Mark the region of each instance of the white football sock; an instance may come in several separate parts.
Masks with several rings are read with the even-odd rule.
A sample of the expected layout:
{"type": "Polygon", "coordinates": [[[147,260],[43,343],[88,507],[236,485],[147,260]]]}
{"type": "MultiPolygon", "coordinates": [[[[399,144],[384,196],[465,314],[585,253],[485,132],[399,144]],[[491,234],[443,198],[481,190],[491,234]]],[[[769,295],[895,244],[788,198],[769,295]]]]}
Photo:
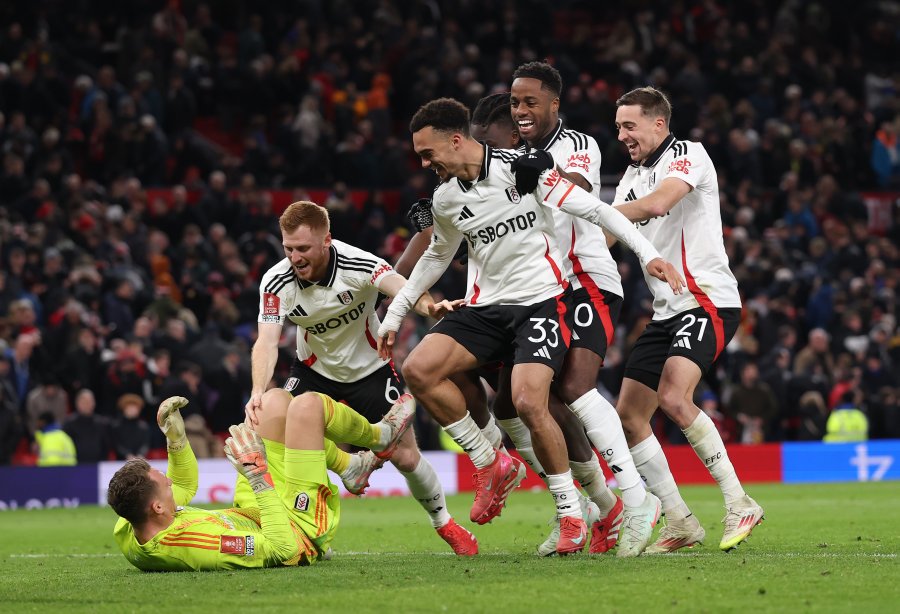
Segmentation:
{"type": "Polygon", "coordinates": [[[589,497],[599,508],[604,517],[612,510],[616,502],[616,496],[608,486],[596,455],[592,453],[590,461],[582,462],[569,461],[571,472],[574,479],[578,481],[589,497]]]}
{"type": "Polygon", "coordinates": [[[497,420],[497,422],[503,430],[510,438],[519,454],[536,474],[549,486],[546,473],[537,458],[533,449],[530,431],[521,419],[517,417],[510,419],[497,420]]]}
{"type": "Polygon", "coordinates": [[[424,456],[421,456],[416,468],[411,472],[401,472],[405,479],[412,494],[429,515],[433,528],[439,528],[447,524],[451,519],[447,506],[442,486],[434,469],[424,456]]]}
{"type": "Polygon", "coordinates": [[[645,498],[645,488],[628,448],[620,419],[615,409],[596,389],[591,389],[568,406],[581,421],[592,444],[601,454],[613,473],[622,491],[623,502],[626,506],[633,507],[641,505],[645,498]]]}
{"type": "Polygon", "coordinates": [[[558,518],[565,516],[576,517],[580,518],[582,514],[579,499],[579,495],[572,479],[571,471],[567,471],[562,474],[553,474],[547,475],[548,486],[556,504],[557,514],[558,518]]]}
{"type": "Polygon", "coordinates": [[[635,446],[630,451],[640,475],[646,480],[647,488],[660,499],[667,521],[675,520],[687,517],[691,512],[682,498],[669,468],[667,461],[660,444],[653,434],[635,446]]]}
{"type": "Polygon", "coordinates": [[[490,465],[495,460],[495,450],[491,443],[483,434],[467,411],[465,417],[459,421],[443,428],[450,436],[469,456],[476,468],[481,469],[490,465]]]}
{"type": "Polygon", "coordinates": [[[482,434],[486,437],[491,444],[493,448],[498,449],[502,446],[503,434],[496,422],[493,416],[490,416],[488,424],[481,429],[482,434]]]}
{"type": "Polygon", "coordinates": [[[727,507],[746,495],[729,458],[723,441],[715,425],[708,415],[701,411],[689,427],[683,430],[684,435],[719,486],[724,496],[727,507]]]}

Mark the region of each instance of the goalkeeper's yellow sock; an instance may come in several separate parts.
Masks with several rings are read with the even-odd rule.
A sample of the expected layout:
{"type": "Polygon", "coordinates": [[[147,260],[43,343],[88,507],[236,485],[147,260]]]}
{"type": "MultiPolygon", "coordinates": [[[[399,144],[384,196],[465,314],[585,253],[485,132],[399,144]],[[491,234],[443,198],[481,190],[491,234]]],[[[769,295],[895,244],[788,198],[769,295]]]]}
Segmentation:
{"type": "Polygon", "coordinates": [[[372,424],[363,416],[345,404],[335,401],[326,395],[320,395],[323,401],[325,422],[325,433],[326,441],[330,439],[334,442],[347,443],[361,447],[369,448],[379,443],[381,436],[381,428],[377,425],[372,424]]]}
{"type": "Polygon", "coordinates": [[[324,441],[324,448],[326,459],[326,465],[328,469],[340,475],[346,470],[350,463],[351,455],[345,451],[337,447],[334,442],[326,438],[324,441]]]}

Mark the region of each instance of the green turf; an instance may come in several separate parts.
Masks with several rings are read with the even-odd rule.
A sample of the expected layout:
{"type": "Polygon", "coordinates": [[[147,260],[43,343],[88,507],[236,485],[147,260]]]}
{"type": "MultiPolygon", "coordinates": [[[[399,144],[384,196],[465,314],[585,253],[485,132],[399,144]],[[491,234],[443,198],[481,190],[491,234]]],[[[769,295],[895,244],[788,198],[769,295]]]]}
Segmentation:
{"type": "MultiPolygon", "coordinates": [[[[546,494],[515,492],[504,515],[489,526],[476,528],[482,554],[473,560],[451,557],[411,499],[353,499],[344,501],[341,529],[334,543],[335,559],[311,567],[240,572],[145,574],[133,569],[116,551],[111,532],[115,517],[108,508],[0,512],[0,611],[61,611],[119,612],[134,611],[205,612],[259,609],[301,612],[498,612],[502,614],[531,611],[576,612],[680,611],[684,612],[775,611],[894,612],[900,607],[900,533],[897,509],[900,498],[900,483],[752,486],[751,493],[766,509],[766,519],[747,543],[728,555],[717,550],[722,512],[719,491],[710,487],[683,487],[684,496],[709,532],[707,545],[681,554],[620,560],[611,555],[540,559],[531,551],[546,536],[550,504],[546,494]]],[[[459,518],[467,517],[471,495],[452,496],[449,509],[459,518]]]]}

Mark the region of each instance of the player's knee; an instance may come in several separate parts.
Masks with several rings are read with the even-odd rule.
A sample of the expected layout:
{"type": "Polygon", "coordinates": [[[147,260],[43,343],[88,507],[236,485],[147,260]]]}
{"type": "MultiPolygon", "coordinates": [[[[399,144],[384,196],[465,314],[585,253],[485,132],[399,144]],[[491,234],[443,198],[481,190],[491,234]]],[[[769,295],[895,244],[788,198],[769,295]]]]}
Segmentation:
{"type": "Polygon", "coordinates": [[[261,398],[262,406],[266,408],[277,406],[285,406],[289,405],[293,397],[288,391],[281,388],[272,388],[263,393],[261,398]]]}
{"type": "Polygon", "coordinates": [[[683,393],[679,390],[668,387],[661,386],[658,393],[660,408],[674,421],[678,424],[687,411],[689,404],[683,393]]]}
{"type": "Polygon", "coordinates": [[[597,384],[594,383],[581,381],[579,377],[566,377],[559,384],[557,391],[561,400],[567,404],[571,404],[582,396],[597,384]]]}
{"type": "Polygon", "coordinates": [[[530,427],[542,418],[549,415],[546,405],[538,402],[536,396],[525,392],[514,396],[513,403],[519,416],[526,425],[530,427]]]}
{"type": "Polygon", "coordinates": [[[306,392],[293,398],[288,408],[289,419],[303,420],[307,417],[322,414],[324,407],[321,397],[317,394],[312,392],[306,392]]]}
{"type": "Polygon", "coordinates": [[[391,462],[400,472],[407,473],[413,472],[416,468],[418,464],[420,456],[418,449],[414,446],[400,446],[395,451],[391,457],[391,462]]]}
{"type": "Polygon", "coordinates": [[[402,373],[407,385],[414,395],[429,388],[432,384],[434,379],[429,369],[420,362],[407,359],[404,363],[402,369],[402,373]]]}

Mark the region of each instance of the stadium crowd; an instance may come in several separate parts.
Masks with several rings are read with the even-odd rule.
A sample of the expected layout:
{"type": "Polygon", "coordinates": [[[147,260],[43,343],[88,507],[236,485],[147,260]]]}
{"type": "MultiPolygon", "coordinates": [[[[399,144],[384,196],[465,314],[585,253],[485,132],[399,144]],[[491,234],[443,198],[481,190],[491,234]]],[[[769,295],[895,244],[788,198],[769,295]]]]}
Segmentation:
{"type": "MultiPolygon", "coordinates": [[[[185,417],[197,456],[221,451],[214,434],[243,419],[261,275],[283,255],[271,189],[293,190],[292,200],[324,188],[335,236],[395,262],[409,234],[404,208],[433,189],[435,177],[422,171],[410,145],[407,122],[422,102],[453,95],[471,107],[485,94],[509,89],[512,71],[523,61],[548,58],[565,79],[561,113],[568,125],[597,138],[611,187],[629,163],[614,128],[615,99],[632,87],[649,83],[669,93],[675,108],[673,133],[703,142],[718,169],[726,247],[745,302],[742,324],[715,373],[698,392],[698,402],[716,421],[726,441],[822,440],[828,415],[836,407],[858,407],[868,415],[870,437],[900,437],[900,335],[897,298],[900,262],[900,181],[899,13],[883,3],[743,2],[605,3],[601,10],[586,2],[398,2],[201,3],[193,2],[79,3],[10,2],[0,12],[0,217],[0,464],[25,458],[34,434],[63,430],[73,438],[79,462],[144,455],[164,444],[157,429],[148,427],[159,400],[176,395],[190,398],[185,417]],[[385,204],[390,192],[400,207],[385,204]]],[[[616,397],[628,349],[650,318],[649,295],[631,252],[615,248],[626,293],[621,323],[599,381],[605,394],[616,397]]],[[[395,354],[400,361],[425,331],[425,321],[406,321],[395,354]]],[[[450,298],[461,296],[466,268],[458,263],[439,289],[450,298]]],[[[282,342],[284,357],[291,355],[294,340],[282,342]]],[[[680,443],[680,431],[660,423],[680,443]]]]}

